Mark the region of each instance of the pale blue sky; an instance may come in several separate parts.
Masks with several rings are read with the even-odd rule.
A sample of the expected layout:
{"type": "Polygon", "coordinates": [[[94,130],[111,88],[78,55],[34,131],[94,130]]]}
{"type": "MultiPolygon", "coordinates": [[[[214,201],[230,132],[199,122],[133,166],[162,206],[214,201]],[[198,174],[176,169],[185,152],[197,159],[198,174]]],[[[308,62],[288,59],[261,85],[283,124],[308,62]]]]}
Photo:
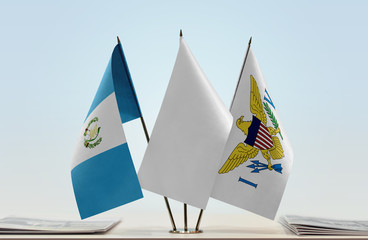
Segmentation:
{"type": "MultiPolygon", "coordinates": [[[[368,219],[367,134],[368,111],[366,106],[368,39],[368,1],[214,1],[0,1],[0,107],[1,111],[0,138],[0,216],[9,214],[28,215],[36,214],[51,217],[63,214],[79,218],[70,181],[70,164],[75,142],[116,42],[116,35],[120,36],[141,106],[150,132],[153,126],[168,83],[179,45],[179,28],[183,29],[185,39],[209,79],[227,106],[230,105],[249,37],[253,36],[253,47],[295,154],[293,170],[278,214],[290,213],[368,219]]],[[[161,197],[144,191],[144,199],[103,214],[106,218],[112,214],[122,215],[126,212],[166,211],[161,197]]],[[[138,120],[129,124],[125,129],[136,167],[139,168],[146,144],[138,120]]],[[[207,212],[250,214],[245,211],[211,199],[207,212]]]]}

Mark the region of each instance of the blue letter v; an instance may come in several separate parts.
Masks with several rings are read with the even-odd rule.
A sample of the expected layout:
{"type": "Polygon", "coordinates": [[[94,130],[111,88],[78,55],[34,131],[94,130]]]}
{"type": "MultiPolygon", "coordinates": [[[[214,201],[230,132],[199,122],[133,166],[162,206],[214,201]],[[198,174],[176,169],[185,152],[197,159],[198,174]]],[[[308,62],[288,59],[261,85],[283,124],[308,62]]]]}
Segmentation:
{"type": "Polygon", "coordinates": [[[265,91],[267,95],[267,96],[268,97],[264,96],[264,100],[265,100],[272,105],[272,106],[275,110],[275,107],[271,98],[269,95],[268,91],[267,90],[266,88],[265,91]]]}

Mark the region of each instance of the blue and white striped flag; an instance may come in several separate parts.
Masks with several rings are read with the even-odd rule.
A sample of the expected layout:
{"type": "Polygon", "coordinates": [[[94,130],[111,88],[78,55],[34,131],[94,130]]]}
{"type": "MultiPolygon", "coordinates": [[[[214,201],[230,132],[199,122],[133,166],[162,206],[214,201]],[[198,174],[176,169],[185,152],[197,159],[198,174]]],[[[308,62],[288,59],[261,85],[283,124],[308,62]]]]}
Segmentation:
{"type": "Polygon", "coordinates": [[[71,173],[74,191],[81,218],[83,219],[133,201],[143,197],[141,189],[126,140],[122,124],[137,118],[141,117],[141,113],[127,64],[124,55],[120,42],[114,49],[111,57],[91,107],[88,113],[76,145],[73,157],[71,173]]]}

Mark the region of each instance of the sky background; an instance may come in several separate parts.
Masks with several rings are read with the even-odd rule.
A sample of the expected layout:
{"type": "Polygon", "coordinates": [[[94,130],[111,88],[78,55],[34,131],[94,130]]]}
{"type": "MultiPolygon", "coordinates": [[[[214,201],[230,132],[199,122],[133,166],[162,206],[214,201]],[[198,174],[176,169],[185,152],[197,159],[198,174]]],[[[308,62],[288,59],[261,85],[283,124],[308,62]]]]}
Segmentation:
{"type": "MultiPolygon", "coordinates": [[[[203,70],[226,105],[230,106],[249,38],[253,37],[252,46],[268,85],[271,94],[294,151],[294,164],[278,214],[292,214],[344,218],[368,219],[368,177],[367,134],[368,109],[366,105],[368,40],[368,1],[206,1],[0,1],[0,134],[0,216],[10,215],[57,217],[63,215],[79,220],[70,177],[71,158],[76,140],[113,50],[117,34],[121,39],[140,104],[150,133],[153,128],[174,64],[179,45],[179,30],[183,29],[185,39],[203,70]]],[[[144,191],[145,198],[102,214],[101,217],[120,216],[131,213],[167,214],[162,196],[144,191]]],[[[140,166],[146,146],[145,139],[139,119],[124,126],[136,169],[140,166]]],[[[207,213],[252,214],[211,198],[207,207],[207,213]]],[[[174,213],[182,211],[182,205],[172,201],[174,213]]]]}

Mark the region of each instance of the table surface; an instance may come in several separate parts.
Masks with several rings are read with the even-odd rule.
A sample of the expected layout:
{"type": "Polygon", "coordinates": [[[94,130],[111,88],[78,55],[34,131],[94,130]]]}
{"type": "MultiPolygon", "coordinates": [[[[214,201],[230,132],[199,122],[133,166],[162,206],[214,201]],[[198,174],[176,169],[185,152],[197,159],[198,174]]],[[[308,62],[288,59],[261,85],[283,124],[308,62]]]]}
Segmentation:
{"type": "MultiPolygon", "coordinates": [[[[169,232],[171,226],[168,217],[162,214],[157,216],[153,215],[146,216],[142,216],[138,215],[129,215],[122,217],[122,221],[116,226],[108,232],[101,234],[65,234],[61,235],[57,234],[46,235],[30,234],[0,234],[0,239],[145,239],[156,238],[160,239],[169,238],[175,238],[180,239],[184,238],[197,239],[203,238],[208,239],[264,239],[352,239],[368,239],[368,236],[305,236],[299,237],[286,229],[276,221],[272,221],[261,217],[242,214],[237,215],[229,214],[212,214],[204,215],[202,220],[201,227],[204,233],[194,234],[173,234],[169,232]]],[[[196,224],[194,218],[188,223],[189,227],[196,224]]],[[[178,220],[183,220],[178,217],[176,220],[179,228],[181,223],[178,220]]]]}

